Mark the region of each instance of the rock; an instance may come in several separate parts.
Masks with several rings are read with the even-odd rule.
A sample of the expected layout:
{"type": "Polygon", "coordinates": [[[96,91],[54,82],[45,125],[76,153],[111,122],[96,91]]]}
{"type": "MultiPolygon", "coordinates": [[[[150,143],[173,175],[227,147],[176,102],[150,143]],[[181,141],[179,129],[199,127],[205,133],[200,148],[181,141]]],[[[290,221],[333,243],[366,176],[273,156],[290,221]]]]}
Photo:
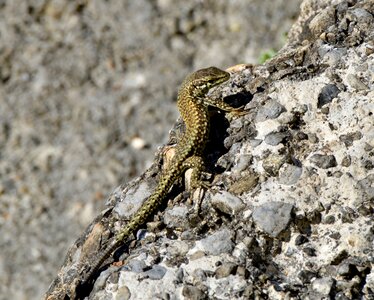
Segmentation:
{"type": "Polygon", "coordinates": [[[291,135],[287,132],[272,132],[267,135],[266,136],[264,140],[268,145],[275,146],[282,142],[291,135]]]}
{"type": "Polygon", "coordinates": [[[304,284],[310,283],[312,280],[312,279],[316,277],[316,273],[308,270],[303,270],[299,272],[298,277],[304,284]]]}
{"type": "Polygon", "coordinates": [[[253,212],[253,219],[258,226],[264,231],[273,237],[277,237],[282,231],[286,229],[291,219],[291,213],[293,205],[287,203],[277,202],[268,202],[255,208],[253,212]]]}
{"type": "Polygon", "coordinates": [[[303,250],[303,252],[307,255],[311,257],[315,257],[316,255],[316,250],[314,248],[308,247],[304,247],[303,250]]]}
{"type": "Polygon", "coordinates": [[[147,267],[144,261],[142,260],[132,259],[134,260],[129,261],[128,266],[129,268],[132,272],[139,273],[143,272],[146,268],[147,267]]]}
{"type": "Polygon", "coordinates": [[[231,236],[230,232],[226,229],[223,229],[197,242],[196,245],[197,249],[201,249],[203,251],[207,254],[214,255],[218,255],[222,253],[226,253],[231,252],[233,248],[233,244],[231,240],[231,236]]]}
{"type": "Polygon", "coordinates": [[[335,223],[335,216],[331,215],[328,215],[324,217],[323,222],[325,224],[331,224],[335,223]]]}
{"type": "Polygon", "coordinates": [[[348,74],[347,77],[347,81],[350,86],[354,89],[359,90],[357,91],[363,90],[367,90],[368,88],[356,75],[352,74],[348,74]]]}
{"type": "Polygon", "coordinates": [[[334,155],[328,155],[314,154],[310,159],[310,161],[320,168],[326,169],[338,166],[334,155]]]}
{"type": "Polygon", "coordinates": [[[267,101],[266,101],[265,105],[261,107],[258,111],[256,116],[256,120],[257,122],[261,122],[270,119],[276,119],[281,113],[285,111],[285,107],[278,103],[277,101],[273,100],[269,100],[267,101]]]}
{"type": "Polygon", "coordinates": [[[297,183],[302,174],[302,168],[297,166],[286,163],[279,169],[279,183],[287,185],[292,185],[297,183]]]}
{"type": "Polygon", "coordinates": [[[115,300],[129,300],[131,298],[131,294],[130,291],[127,286],[121,286],[123,287],[119,288],[115,297],[115,300]]]}
{"type": "Polygon", "coordinates": [[[335,11],[334,7],[328,7],[330,8],[326,9],[319,13],[315,16],[314,17],[309,24],[309,27],[312,32],[315,36],[318,36],[323,32],[330,26],[334,24],[335,20],[335,11]]]}
{"type": "Polygon", "coordinates": [[[278,173],[283,164],[287,162],[289,158],[285,155],[273,154],[271,155],[269,155],[265,160],[264,158],[263,163],[262,165],[265,171],[271,175],[274,176],[278,175],[278,173]]]}
{"type": "Polygon", "coordinates": [[[202,291],[196,287],[188,285],[187,285],[183,287],[182,294],[187,299],[196,300],[200,300],[207,299],[207,298],[203,291],[202,291]]]}
{"type": "Polygon", "coordinates": [[[332,287],[334,283],[333,279],[329,277],[325,277],[323,278],[319,278],[315,279],[312,283],[312,289],[324,296],[328,296],[330,294],[332,287]]]}
{"type": "Polygon", "coordinates": [[[151,267],[153,268],[145,272],[146,276],[151,279],[154,280],[158,280],[162,279],[165,275],[167,270],[166,269],[165,267],[159,265],[155,265],[151,267]]]}
{"type": "MultiPolygon", "coordinates": [[[[356,298],[370,298],[373,290],[372,270],[373,198],[373,106],[374,92],[372,88],[374,12],[370,1],[314,0],[303,1],[299,18],[288,35],[289,41],[276,55],[263,64],[232,66],[230,80],[210,91],[209,97],[244,106],[247,111],[226,113],[208,109],[212,124],[208,143],[204,153],[207,171],[211,186],[201,198],[186,191],[184,176],[174,184],[164,201],[142,226],[150,232],[144,238],[131,241],[108,260],[115,259],[126,248],[129,252],[120,257],[126,264],[122,267],[102,267],[93,280],[94,286],[90,295],[73,294],[80,291],[79,279],[86,263],[109,244],[131,215],[134,208],[147,198],[146,193],[139,194],[142,201],[133,196],[140,190],[152,192],[186,126],[179,120],[173,128],[167,146],[160,148],[151,167],[128,185],[123,185],[111,195],[108,209],[98,216],[73,245],[49,291],[50,299],[82,298],[111,300],[118,295],[135,299],[203,298],[208,299],[283,299],[294,296],[301,299],[356,298]]],[[[81,109],[97,122],[112,126],[111,121],[126,127],[126,135],[118,128],[107,138],[117,146],[112,152],[110,145],[102,144],[100,155],[94,154],[99,163],[101,154],[116,158],[122,148],[130,147],[134,152],[148,151],[150,129],[133,132],[126,126],[135,114],[146,125],[148,108],[142,89],[154,98],[159,86],[176,93],[176,72],[165,69],[161,72],[146,53],[140,60],[153,67],[141,72],[131,69],[140,62],[117,57],[105,67],[84,69],[74,74],[75,80],[86,74],[105,91],[96,98],[105,100],[105,105],[90,109],[91,105],[81,109]],[[111,107],[111,99],[118,94],[124,104],[128,96],[133,107],[114,105],[114,117],[107,119],[100,113],[111,107]],[[138,151],[130,144],[137,136],[147,144],[138,151]],[[117,85],[113,86],[105,74],[110,74],[117,85]],[[125,77],[132,74],[129,85],[125,77]],[[159,71],[152,77],[154,67],[159,71]]],[[[195,40],[203,41],[210,19],[205,19],[204,6],[191,1],[179,12],[180,18],[158,27],[156,18],[154,27],[158,35],[164,35],[168,28],[174,28],[168,44],[174,52],[181,48],[186,56],[171,66],[181,68],[181,64],[193,61],[195,65],[203,64],[189,54],[195,40]],[[187,50],[185,40],[191,41],[187,50]]],[[[41,209],[37,219],[27,215],[33,207],[33,185],[22,183],[29,178],[5,173],[8,181],[0,183],[0,193],[22,195],[11,204],[18,205],[28,226],[43,219],[45,211],[41,209]]],[[[18,120],[16,114],[0,117],[0,139],[6,137],[6,144],[24,143],[34,150],[42,141],[41,135],[33,133],[34,138],[25,140],[14,135],[13,117],[18,120]]],[[[33,166],[49,172],[58,166],[57,162],[68,153],[63,149],[56,152],[64,155],[45,156],[33,166]]],[[[165,9],[173,16],[173,1],[161,0],[153,2],[161,16],[165,9]]],[[[223,48],[212,44],[201,56],[218,55],[223,48]]],[[[112,169],[122,171],[133,165],[129,157],[118,155],[128,162],[124,167],[123,160],[112,169]]],[[[105,174],[105,164],[101,164],[101,172],[82,172],[82,178],[105,174]]],[[[85,18],[85,7],[80,7],[81,18],[75,18],[75,22],[85,21],[89,26],[91,18],[85,18]]],[[[1,269],[8,270],[12,261],[0,258],[1,269]]],[[[90,134],[90,152],[100,140],[90,134]]],[[[236,19],[224,18],[234,30],[238,30],[236,19]]],[[[174,106],[164,100],[166,109],[162,110],[166,117],[174,106]]],[[[40,252],[31,247],[27,258],[40,256],[40,252]]],[[[59,115],[53,110],[44,115],[39,107],[40,118],[59,115]]],[[[15,77],[32,82],[34,75],[26,74],[15,77]]],[[[80,89],[82,81],[77,80],[68,90],[80,89]]],[[[152,55],[161,55],[163,51],[152,51],[153,36],[149,43],[152,55]]],[[[82,207],[74,204],[70,212],[81,213],[82,207]]],[[[5,221],[2,233],[6,236],[11,229],[5,221]]],[[[7,170],[7,160],[1,160],[0,170],[7,170]]],[[[106,29],[109,40],[106,44],[111,50],[110,29],[106,29]]],[[[76,91],[79,104],[86,98],[76,91]]],[[[131,3],[139,9],[144,0],[131,3]]],[[[13,76],[13,65],[4,72],[13,76]]],[[[38,157],[37,153],[31,153],[23,159],[38,157]]],[[[219,15],[226,11],[222,8],[213,11],[219,15]]],[[[69,18],[62,17],[63,24],[69,24],[69,18]]],[[[60,41],[70,37],[61,33],[60,41]]],[[[115,26],[116,18],[106,24],[115,26]]],[[[129,34],[122,39],[134,41],[129,34]]],[[[95,39],[103,31],[94,31],[95,39]]],[[[41,87],[41,75],[35,74],[41,87]]],[[[69,124],[63,121],[64,132],[69,124]]],[[[270,4],[277,6],[278,0],[270,4]]],[[[97,5],[98,1],[86,5],[97,5]]],[[[8,97],[9,85],[5,91],[8,97]]]]}
{"type": "Polygon", "coordinates": [[[237,268],[237,265],[233,263],[224,263],[216,269],[215,275],[217,279],[223,278],[229,276],[229,275],[234,273],[237,268]]]}
{"type": "Polygon", "coordinates": [[[298,246],[303,244],[309,241],[308,238],[303,235],[298,235],[295,240],[295,245],[297,245],[298,246]]]}
{"type": "Polygon", "coordinates": [[[212,196],[212,204],[215,208],[224,213],[231,215],[235,215],[244,208],[244,205],[240,198],[237,197],[228,192],[223,191],[218,193],[217,193],[212,196]]]}
{"type": "Polygon", "coordinates": [[[354,141],[359,140],[362,138],[362,133],[358,131],[355,131],[357,132],[346,134],[344,134],[339,136],[339,140],[341,141],[348,147],[352,146],[354,141]]]}
{"type": "Polygon", "coordinates": [[[321,91],[318,97],[318,100],[317,107],[320,108],[325,105],[331,102],[340,92],[340,90],[335,86],[337,85],[329,84],[325,86],[324,86],[321,91]]]}
{"type": "Polygon", "coordinates": [[[351,157],[348,155],[346,156],[342,159],[342,166],[347,167],[349,167],[351,164],[351,157]]]}
{"type": "Polygon", "coordinates": [[[183,228],[187,228],[188,226],[188,219],[187,217],[188,211],[187,207],[183,206],[176,206],[171,209],[170,209],[165,212],[164,221],[167,226],[171,228],[176,228],[180,227],[183,228]]]}

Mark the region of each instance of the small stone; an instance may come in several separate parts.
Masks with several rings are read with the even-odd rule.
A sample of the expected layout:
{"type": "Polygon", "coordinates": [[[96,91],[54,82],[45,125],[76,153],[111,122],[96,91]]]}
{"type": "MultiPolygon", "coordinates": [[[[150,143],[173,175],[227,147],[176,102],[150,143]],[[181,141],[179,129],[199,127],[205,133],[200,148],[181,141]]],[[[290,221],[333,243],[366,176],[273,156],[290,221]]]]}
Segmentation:
{"type": "Polygon", "coordinates": [[[131,140],[130,144],[134,149],[139,150],[143,149],[146,145],[146,144],[145,140],[139,137],[135,137],[131,140]]]}
{"type": "Polygon", "coordinates": [[[294,184],[298,181],[301,176],[302,172],[302,168],[297,166],[286,163],[279,169],[279,183],[287,185],[292,185],[294,184]]]}
{"type": "Polygon", "coordinates": [[[332,168],[337,166],[337,163],[334,155],[328,155],[314,154],[310,159],[312,163],[313,163],[317,166],[324,169],[332,168]]]}
{"type": "Polygon", "coordinates": [[[280,104],[276,101],[271,99],[266,102],[262,107],[260,107],[256,116],[256,122],[261,122],[270,119],[274,119],[278,117],[281,113],[286,111],[285,107],[280,104]]]}
{"type": "Polygon", "coordinates": [[[228,192],[224,191],[220,192],[219,192],[212,196],[212,205],[218,210],[222,212],[230,215],[234,215],[241,211],[245,206],[241,200],[241,199],[228,192]]]}
{"type": "Polygon", "coordinates": [[[115,206],[114,210],[120,217],[125,218],[130,218],[142,205],[145,199],[149,197],[154,190],[154,186],[148,184],[148,182],[144,182],[130,189],[129,190],[124,197],[121,202],[120,202],[115,206]]]}
{"type": "Polygon", "coordinates": [[[195,282],[202,282],[206,281],[208,276],[210,272],[208,270],[204,270],[200,268],[198,268],[194,270],[192,274],[193,280],[195,282]]]}
{"type": "Polygon", "coordinates": [[[252,217],[256,224],[264,231],[273,237],[277,237],[282,231],[286,229],[291,219],[291,213],[293,208],[292,204],[280,202],[271,201],[264,204],[254,209],[252,217]]]}
{"type": "Polygon", "coordinates": [[[335,216],[333,215],[328,215],[323,219],[323,223],[326,224],[331,224],[335,223],[335,216]]]}
{"type": "Polygon", "coordinates": [[[331,102],[340,92],[340,91],[336,86],[332,84],[327,84],[329,85],[324,86],[318,96],[318,100],[317,107],[320,108],[325,105],[331,102]]]}
{"type": "Polygon", "coordinates": [[[165,213],[164,218],[164,222],[168,228],[187,228],[188,226],[188,217],[187,219],[188,210],[186,206],[176,206],[171,209],[168,209],[165,213]]]}
{"type": "Polygon", "coordinates": [[[277,145],[289,137],[290,137],[290,133],[288,132],[272,132],[266,135],[264,140],[268,145],[275,146],[277,145]]]}
{"type": "Polygon", "coordinates": [[[324,115],[328,115],[330,111],[329,107],[327,106],[325,106],[321,108],[321,113],[326,114],[324,115]]]}
{"type": "Polygon", "coordinates": [[[218,255],[222,253],[226,253],[231,252],[233,248],[233,244],[231,240],[231,235],[229,230],[225,229],[223,229],[201,240],[196,243],[198,247],[204,251],[206,253],[212,255],[218,255]]]}
{"type": "Polygon", "coordinates": [[[303,235],[298,235],[295,240],[295,245],[301,245],[309,241],[307,237],[303,235]]]}
{"type": "Polygon", "coordinates": [[[124,285],[120,287],[117,292],[114,299],[117,300],[127,300],[131,298],[131,293],[128,287],[124,285]]]}
{"type": "Polygon", "coordinates": [[[238,173],[243,171],[249,168],[247,167],[250,165],[253,158],[253,156],[249,154],[242,154],[244,155],[240,155],[240,156],[237,163],[232,169],[233,172],[237,172],[238,173]]]}
{"type": "Polygon", "coordinates": [[[319,278],[315,279],[312,283],[312,289],[322,295],[327,296],[330,294],[334,281],[332,278],[328,277],[323,277],[325,278],[319,278]]]}
{"type": "Polygon", "coordinates": [[[333,48],[324,55],[323,56],[324,62],[331,66],[334,66],[340,62],[343,56],[344,57],[346,55],[347,51],[345,48],[333,48]]]}
{"type": "Polygon", "coordinates": [[[183,281],[184,276],[184,272],[183,268],[179,268],[175,273],[175,278],[176,276],[175,282],[178,283],[182,283],[183,281]]]}
{"type": "Polygon", "coordinates": [[[368,88],[356,75],[352,74],[348,74],[346,78],[348,83],[351,87],[352,88],[359,91],[362,90],[367,90],[368,88]]]}
{"type": "Polygon", "coordinates": [[[194,286],[193,286],[185,285],[182,290],[182,295],[186,298],[184,299],[199,300],[207,299],[207,298],[203,291],[194,286]]]}
{"type": "Polygon", "coordinates": [[[215,276],[218,279],[226,277],[230,275],[230,274],[234,274],[236,269],[237,269],[237,265],[233,263],[224,263],[216,269],[215,276]]]}
{"type": "Polygon", "coordinates": [[[315,144],[319,142],[319,139],[316,134],[312,133],[309,133],[308,137],[310,142],[313,144],[315,144]]]}
{"type": "Polygon", "coordinates": [[[128,266],[132,272],[139,273],[143,272],[146,268],[147,267],[144,261],[142,260],[141,260],[134,259],[129,261],[128,266]]]}
{"type": "Polygon", "coordinates": [[[189,247],[187,243],[183,241],[179,240],[176,240],[168,246],[167,249],[168,254],[170,258],[176,258],[185,257],[189,249],[189,247]]]}
{"type": "Polygon", "coordinates": [[[335,254],[333,259],[331,261],[331,265],[338,265],[348,257],[349,257],[349,255],[347,251],[345,250],[344,250],[340,251],[341,252],[335,254]]]}
{"type": "Polygon", "coordinates": [[[272,176],[277,176],[281,167],[284,163],[288,161],[288,157],[287,155],[271,154],[273,155],[269,155],[265,160],[264,158],[262,166],[266,172],[272,176]]]}
{"type": "Polygon", "coordinates": [[[254,148],[260,145],[261,144],[263,140],[259,139],[250,139],[250,141],[249,141],[252,148],[254,148]]]}
{"type": "Polygon", "coordinates": [[[190,255],[189,258],[191,261],[199,259],[205,256],[205,252],[203,251],[196,251],[196,252],[190,255]]]}
{"type": "Polygon", "coordinates": [[[346,156],[342,159],[341,165],[344,167],[349,167],[351,164],[351,157],[348,155],[346,156]]]}
{"type": "Polygon", "coordinates": [[[165,267],[158,265],[154,265],[151,269],[145,272],[145,273],[148,277],[149,278],[153,280],[159,280],[163,278],[166,273],[167,269],[165,267]]]}
{"type": "Polygon", "coordinates": [[[348,278],[350,278],[354,277],[354,275],[358,273],[358,271],[357,267],[353,264],[355,262],[343,261],[339,266],[337,270],[337,273],[341,276],[348,278]]]}
{"type": "Polygon", "coordinates": [[[334,299],[337,300],[350,300],[352,299],[348,297],[343,293],[345,292],[339,292],[335,295],[334,299]]]}
{"type": "Polygon", "coordinates": [[[341,221],[344,223],[352,223],[356,220],[358,216],[356,211],[355,211],[349,207],[345,207],[340,210],[341,214],[341,221]]]}
{"type": "Polygon", "coordinates": [[[233,194],[236,195],[240,195],[244,193],[248,192],[254,189],[257,185],[259,180],[259,176],[255,173],[254,172],[250,172],[250,173],[242,177],[238,180],[234,182],[231,186],[228,191],[233,194]]]}
{"type": "Polygon", "coordinates": [[[295,138],[295,139],[299,141],[306,140],[308,139],[308,135],[305,133],[300,131],[296,133],[295,138]]]}
{"type": "Polygon", "coordinates": [[[363,179],[358,181],[358,185],[361,189],[362,191],[366,193],[369,198],[373,196],[374,194],[374,174],[369,174],[368,176],[363,179]]]}
{"type": "Polygon", "coordinates": [[[332,239],[339,240],[341,238],[341,234],[338,232],[333,232],[329,235],[332,239]]]}
{"type": "Polygon", "coordinates": [[[316,256],[316,250],[313,248],[309,247],[305,247],[304,249],[303,247],[303,252],[309,256],[312,257],[316,256]]]}
{"type": "Polygon", "coordinates": [[[331,8],[323,10],[316,15],[314,17],[309,23],[309,27],[314,36],[317,37],[322,33],[326,31],[328,27],[333,25],[335,21],[335,10],[332,6],[331,8]]]}
{"type": "Polygon", "coordinates": [[[339,140],[343,142],[345,145],[345,146],[349,147],[353,145],[353,141],[358,140],[360,140],[362,137],[362,133],[358,131],[356,131],[356,132],[348,134],[344,134],[339,136],[339,140]]]}
{"type": "Polygon", "coordinates": [[[249,274],[250,275],[248,271],[245,267],[241,266],[238,266],[237,270],[236,271],[236,275],[246,278],[248,278],[249,274]]]}
{"type": "Polygon", "coordinates": [[[303,270],[299,272],[298,277],[304,284],[309,283],[310,283],[312,279],[316,277],[316,273],[315,273],[311,271],[305,270],[303,270]]]}

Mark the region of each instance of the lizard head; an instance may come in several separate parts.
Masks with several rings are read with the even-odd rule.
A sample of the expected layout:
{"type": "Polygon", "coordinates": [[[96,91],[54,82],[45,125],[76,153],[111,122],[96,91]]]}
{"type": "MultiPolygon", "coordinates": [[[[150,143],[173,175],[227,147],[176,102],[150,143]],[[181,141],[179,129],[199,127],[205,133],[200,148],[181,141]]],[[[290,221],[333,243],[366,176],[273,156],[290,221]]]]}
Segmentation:
{"type": "Polygon", "coordinates": [[[193,73],[186,78],[185,82],[193,86],[200,96],[205,95],[211,88],[220,84],[226,81],[230,78],[230,74],[226,72],[215,67],[208,67],[210,68],[201,69],[193,73]]]}

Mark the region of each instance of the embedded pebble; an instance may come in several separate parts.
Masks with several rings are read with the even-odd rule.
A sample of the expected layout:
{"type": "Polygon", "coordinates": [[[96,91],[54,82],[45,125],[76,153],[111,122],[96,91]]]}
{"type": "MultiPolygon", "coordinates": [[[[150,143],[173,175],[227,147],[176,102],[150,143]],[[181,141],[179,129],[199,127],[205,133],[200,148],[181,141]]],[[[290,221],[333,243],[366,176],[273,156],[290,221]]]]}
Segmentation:
{"type": "Polygon", "coordinates": [[[291,185],[296,184],[297,180],[298,181],[302,174],[302,168],[297,166],[286,163],[279,169],[279,183],[287,185],[291,185]]]}
{"type": "Polygon", "coordinates": [[[182,295],[187,299],[199,300],[206,299],[206,296],[204,292],[198,288],[194,286],[189,285],[185,285],[182,290],[182,295]]]}
{"type": "Polygon", "coordinates": [[[292,204],[271,201],[264,204],[255,208],[253,212],[253,219],[258,226],[264,231],[273,237],[277,237],[282,231],[286,229],[291,219],[291,213],[293,206],[292,204]]]}
{"type": "Polygon", "coordinates": [[[317,166],[323,169],[326,169],[338,166],[334,155],[328,155],[314,154],[309,160],[317,166]]]}
{"type": "Polygon", "coordinates": [[[288,137],[290,136],[289,132],[272,132],[266,135],[264,140],[268,145],[275,146],[282,142],[283,141],[288,137]]]}
{"type": "Polygon", "coordinates": [[[165,275],[167,270],[165,267],[159,265],[155,265],[151,267],[153,268],[149,270],[145,272],[144,272],[148,277],[149,278],[153,280],[158,280],[162,279],[165,275]]]}
{"type": "Polygon", "coordinates": [[[114,299],[117,300],[129,300],[131,298],[131,294],[129,289],[128,287],[124,285],[119,288],[116,294],[114,299]]]}
{"type": "Polygon", "coordinates": [[[324,296],[328,296],[329,295],[332,288],[332,286],[334,282],[332,278],[328,277],[322,277],[324,278],[319,278],[315,279],[312,283],[312,289],[324,296]]]}
{"type": "Polygon", "coordinates": [[[241,199],[228,192],[224,191],[220,192],[216,192],[212,197],[212,205],[217,209],[224,213],[231,215],[235,215],[245,207],[241,199]]]}
{"type": "Polygon", "coordinates": [[[274,119],[278,117],[282,112],[286,111],[285,107],[278,102],[274,100],[268,100],[258,111],[256,116],[256,120],[257,122],[261,122],[270,119],[274,119]]]}
{"type": "Polygon", "coordinates": [[[318,96],[318,100],[317,107],[320,108],[325,105],[331,102],[340,92],[340,90],[333,84],[329,84],[325,86],[324,86],[318,96]]]}
{"type": "Polygon", "coordinates": [[[231,235],[230,231],[226,229],[221,229],[223,230],[218,231],[211,235],[197,242],[196,245],[199,249],[203,250],[206,254],[214,255],[218,255],[222,253],[224,253],[231,252],[233,248],[233,243],[231,239],[231,235]]]}
{"type": "Polygon", "coordinates": [[[356,75],[352,74],[348,74],[347,77],[347,81],[350,86],[354,89],[359,90],[357,91],[363,90],[367,90],[368,88],[356,75]]]}
{"type": "Polygon", "coordinates": [[[146,268],[147,267],[144,261],[143,260],[133,259],[134,260],[130,260],[127,266],[132,272],[139,273],[143,272],[146,268]]]}
{"type": "Polygon", "coordinates": [[[188,220],[187,218],[188,210],[186,206],[176,206],[167,210],[165,213],[164,217],[164,221],[167,226],[171,228],[187,228],[188,226],[188,220]]]}
{"type": "Polygon", "coordinates": [[[217,279],[226,277],[233,273],[234,271],[237,267],[237,265],[233,263],[224,263],[216,269],[215,275],[217,279]]]}

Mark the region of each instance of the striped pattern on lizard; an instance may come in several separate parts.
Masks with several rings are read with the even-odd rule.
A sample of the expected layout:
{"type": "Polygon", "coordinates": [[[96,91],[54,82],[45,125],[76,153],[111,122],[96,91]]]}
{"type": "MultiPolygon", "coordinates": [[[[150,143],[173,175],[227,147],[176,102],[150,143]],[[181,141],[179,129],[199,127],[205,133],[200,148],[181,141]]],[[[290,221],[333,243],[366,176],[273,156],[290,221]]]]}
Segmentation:
{"type": "Polygon", "coordinates": [[[227,81],[230,77],[229,73],[214,67],[209,67],[195,72],[188,76],[183,82],[178,93],[178,107],[181,115],[186,126],[186,130],[179,143],[177,144],[175,154],[170,163],[168,168],[164,170],[157,186],[153,193],[120,231],[116,236],[114,241],[101,253],[95,258],[95,262],[88,273],[83,282],[87,282],[101,266],[106,259],[118,248],[125,243],[128,239],[140,226],[144,224],[149,217],[161,206],[174,182],[181,177],[186,170],[192,168],[191,183],[191,190],[205,185],[200,181],[200,176],[204,166],[202,155],[209,133],[209,124],[208,107],[212,106],[224,111],[230,112],[240,110],[230,106],[221,100],[215,100],[205,96],[211,88],[227,81]]]}

